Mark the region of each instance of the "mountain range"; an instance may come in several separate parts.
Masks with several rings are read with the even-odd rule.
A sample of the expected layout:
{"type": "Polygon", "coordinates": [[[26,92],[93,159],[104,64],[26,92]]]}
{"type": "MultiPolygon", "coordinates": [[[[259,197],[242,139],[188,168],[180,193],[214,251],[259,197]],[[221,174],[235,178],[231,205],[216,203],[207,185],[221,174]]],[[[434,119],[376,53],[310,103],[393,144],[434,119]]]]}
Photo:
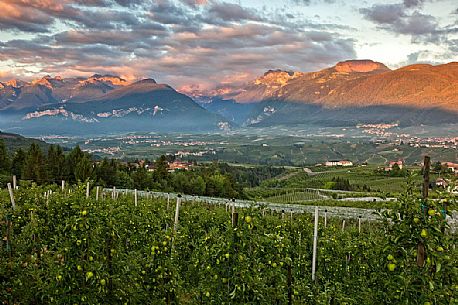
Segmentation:
{"type": "Polygon", "coordinates": [[[348,60],[317,72],[271,70],[243,86],[226,88],[217,95],[195,95],[190,97],[165,84],[158,84],[152,79],[145,79],[135,82],[130,82],[117,76],[96,74],[87,78],[65,78],[48,76],[29,82],[16,80],[0,83],[0,128],[31,133],[86,133],[90,132],[105,133],[128,131],[206,131],[232,128],[236,126],[264,126],[302,124],[310,124],[328,126],[349,126],[360,123],[398,122],[402,125],[458,123],[458,63],[439,65],[416,64],[393,70],[381,63],[370,60],[348,60]]]}
{"type": "Polygon", "coordinates": [[[203,108],[189,97],[178,92],[166,84],[158,84],[154,79],[145,79],[135,82],[129,82],[117,76],[95,74],[88,78],[71,78],[67,79],[47,76],[31,82],[13,81],[0,84],[0,129],[28,134],[92,134],[126,132],[145,131],[151,132],[158,131],[204,131],[225,129],[231,126],[228,120],[203,108]]]}
{"type": "MultiPolygon", "coordinates": [[[[402,125],[458,123],[458,62],[435,66],[424,64],[412,65],[392,70],[381,63],[370,60],[350,60],[338,63],[334,66],[320,71],[306,73],[294,71],[271,70],[243,87],[220,90],[228,92],[214,100],[215,104],[203,102],[203,106],[221,114],[227,112],[227,104],[221,103],[221,99],[242,104],[255,104],[253,113],[248,117],[238,118],[246,124],[268,126],[282,124],[311,124],[339,126],[349,126],[359,123],[374,123],[398,121],[402,125]],[[215,105],[220,105],[221,109],[215,109],[215,105]]],[[[226,116],[229,120],[232,116],[226,116]]]]}

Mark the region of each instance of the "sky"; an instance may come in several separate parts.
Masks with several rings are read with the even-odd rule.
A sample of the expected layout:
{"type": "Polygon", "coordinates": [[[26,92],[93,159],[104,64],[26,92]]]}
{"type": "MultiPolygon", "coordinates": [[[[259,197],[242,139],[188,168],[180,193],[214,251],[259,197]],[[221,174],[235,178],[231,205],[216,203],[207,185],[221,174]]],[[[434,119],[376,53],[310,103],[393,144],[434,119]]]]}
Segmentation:
{"type": "Polygon", "coordinates": [[[248,0],[0,0],[0,82],[15,78],[29,80],[46,75],[67,77],[91,75],[95,73],[119,75],[129,80],[149,77],[170,85],[184,92],[198,92],[246,83],[270,69],[290,70],[308,72],[335,65],[339,61],[353,59],[370,59],[382,62],[394,69],[407,64],[420,63],[439,64],[458,60],[458,0],[452,0],[282,0],[270,1],[248,0]]]}

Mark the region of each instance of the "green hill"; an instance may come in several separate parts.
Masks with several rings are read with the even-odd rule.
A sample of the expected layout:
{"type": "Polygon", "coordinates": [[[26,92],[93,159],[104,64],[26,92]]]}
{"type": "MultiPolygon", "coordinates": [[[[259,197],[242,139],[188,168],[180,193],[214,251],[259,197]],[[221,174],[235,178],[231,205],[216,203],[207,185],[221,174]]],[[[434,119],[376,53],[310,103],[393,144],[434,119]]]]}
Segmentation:
{"type": "Polygon", "coordinates": [[[4,141],[9,153],[11,154],[13,153],[20,148],[27,150],[30,146],[33,143],[37,143],[40,147],[42,150],[46,151],[49,146],[49,144],[43,141],[36,139],[31,138],[27,138],[17,134],[7,133],[1,132],[0,130],[0,138],[4,141]]]}

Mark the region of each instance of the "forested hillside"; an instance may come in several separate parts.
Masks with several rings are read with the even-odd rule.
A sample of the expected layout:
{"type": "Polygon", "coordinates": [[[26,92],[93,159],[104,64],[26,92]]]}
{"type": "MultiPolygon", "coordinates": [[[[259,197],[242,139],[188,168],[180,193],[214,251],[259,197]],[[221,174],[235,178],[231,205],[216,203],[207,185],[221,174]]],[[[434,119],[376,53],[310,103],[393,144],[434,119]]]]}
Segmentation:
{"type": "Polygon", "coordinates": [[[63,179],[68,183],[75,183],[90,180],[104,187],[133,188],[141,190],[152,190],[168,192],[180,192],[189,194],[214,196],[230,198],[244,198],[243,187],[251,187],[258,186],[263,180],[270,179],[284,172],[284,168],[264,167],[242,168],[216,162],[209,164],[193,165],[190,170],[170,170],[169,163],[174,161],[171,157],[162,156],[155,161],[141,160],[143,161],[124,162],[114,159],[95,160],[90,154],[81,150],[79,145],[67,153],[59,146],[51,144],[45,152],[38,144],[32,143],[29,148],[25,150],[20,148],[13,153],[9,154],[3,141],[0,138],[0,184],[5,185],[14,174],[19,180],[33,182],[41,185],[60,184],[63,179]]]}

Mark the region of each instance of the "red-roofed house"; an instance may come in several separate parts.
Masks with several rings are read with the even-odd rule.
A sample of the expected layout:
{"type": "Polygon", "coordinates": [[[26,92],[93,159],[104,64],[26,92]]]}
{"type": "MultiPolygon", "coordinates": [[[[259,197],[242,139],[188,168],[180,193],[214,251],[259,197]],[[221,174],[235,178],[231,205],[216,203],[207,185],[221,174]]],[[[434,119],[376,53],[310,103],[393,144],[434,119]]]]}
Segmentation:
{"type": "Polygon", "coordinates": [[[385,167],[385,171],[389,171],[393,170],[394,165],[397,165],[401,171],[403,168],[404,164],[403,160],[399,160],[397,161],[391,161],[389,162],[389,166],[387,167],[385,167]]]}

